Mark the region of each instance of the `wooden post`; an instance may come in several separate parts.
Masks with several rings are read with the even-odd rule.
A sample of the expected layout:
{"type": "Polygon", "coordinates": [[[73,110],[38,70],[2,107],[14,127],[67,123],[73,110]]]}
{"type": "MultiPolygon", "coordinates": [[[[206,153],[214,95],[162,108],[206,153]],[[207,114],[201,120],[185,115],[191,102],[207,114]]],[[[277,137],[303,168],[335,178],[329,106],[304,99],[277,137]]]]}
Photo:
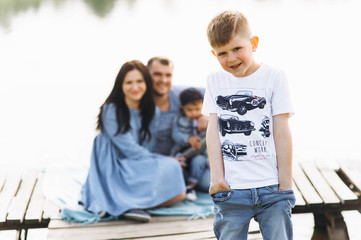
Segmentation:
{"type": "Polygon", "coordinates": [[[314,213],[314,217],[315,223],[314,232],[312,237],[311,240],[349,240],[349,237],[346,224],[342,215],[341,212],[328,212],[324,213],[314,213]]]}

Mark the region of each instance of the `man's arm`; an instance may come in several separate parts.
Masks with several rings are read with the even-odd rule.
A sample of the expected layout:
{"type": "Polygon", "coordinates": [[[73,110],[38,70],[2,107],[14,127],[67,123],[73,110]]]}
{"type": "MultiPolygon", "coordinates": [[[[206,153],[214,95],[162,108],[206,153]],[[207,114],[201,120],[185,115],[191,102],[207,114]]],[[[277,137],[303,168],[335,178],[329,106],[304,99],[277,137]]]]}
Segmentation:
{"type": "Polygon", "coordinates": [[[273,117],[273,129],[275,145],[276,153],[277,157],[279,180],[279,190],[285,190],[292,189],[292,138],[291,133],[288,122],[289,114],[281,114],[273,117]]]}
{"type": "Polygon", "coordinates": [[[229,185],[226,183],[224,175],[224,166],[219,137],[218,130],[218,119],[216,113],[211,113],[209,119],[206,137],[208,154],[209,155],[211,175],[211,180],[209,192],[210,194],[214,194],[220,191],[229,191],[230,189],[229,185]]]}

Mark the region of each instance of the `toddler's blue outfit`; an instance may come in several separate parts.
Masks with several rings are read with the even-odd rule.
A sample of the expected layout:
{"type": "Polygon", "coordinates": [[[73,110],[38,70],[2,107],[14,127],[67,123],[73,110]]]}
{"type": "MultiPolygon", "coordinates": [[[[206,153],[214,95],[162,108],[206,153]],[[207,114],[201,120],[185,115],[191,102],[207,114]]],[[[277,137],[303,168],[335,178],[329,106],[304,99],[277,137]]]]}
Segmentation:
{"type": "MultiPolygon", "coordinates": [[[[173,121],[172,132],[172,137],[176,144],[171,151],[172,154],[175,155],[180,151],[185,148],[190,147],[188,143],[189,137],[202,135],[205,136],[205,130],[202,133],[197,130],[197,126],[198,120],[195,121],[186,117],[182,110],[178,115],[173,121]]],[[[206,148],[200,153],[190,159],[187,159],[187,163],[189,166],[189,173],[186,181],[196,184],[196,189],[206,192],[208,191],[210,183],[210,174],[208,154],[206,148]]]]}
{"type": "Polygon", "coordinates": [[[97,136],[94,141],[89,172],[85,183],[82,188],[81,197],[81,201],[85,209],[92,212],[97,213],[104,211],[113,216],[118,216],[129,210],[134,208],[147,209],[157,206],[171,199],[185,191],[185,186],[181,167],[179,163],[176,159],[154,153],[156,149],[157,129],[158,131],[160,112],[156,108],[156,114],[151,124],[150,129],[152,135],[151,139],[139,146],[139,130],[141,126],[141,120],[139,111],[130,109],[130,124],[131,128],[127,133],[114,135],[118,129],[118,125],[116,119],[116,109],[113,104],[103,105],[102,120],[103,118],[104,131],[97,136]]]}

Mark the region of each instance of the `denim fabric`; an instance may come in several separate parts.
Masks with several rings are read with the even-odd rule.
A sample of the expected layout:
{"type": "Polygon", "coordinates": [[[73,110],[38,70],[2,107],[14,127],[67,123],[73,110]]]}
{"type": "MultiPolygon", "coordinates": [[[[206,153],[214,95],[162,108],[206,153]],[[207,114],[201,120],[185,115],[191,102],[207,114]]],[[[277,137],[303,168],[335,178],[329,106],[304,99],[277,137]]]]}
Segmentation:
{"type": "Polygon", "coordinates": [[[139,131],[141,124],[141,119],[138,111],[130,109],[130,124],[131,128],[128,132],[115,135],[118,129],[118,125],[116,119],[116,107],[112,104],[104,105],[103,114],[103,119],[104,131],[97,135],[94,140],[89,171],[88,176],[82,188],[81,195],[81,200],[85,210],[95,213],[106,212],[113,216],[117,216],[122,214],[130,209],[136,208],[145,209],[155,207],[173,198],[186,190],[182,169],[179,163],[176,159],[153,153],[156,148],[155,141],[157,126],[159,122],[159,110],[157,110],[150,129],[152,132],[152,138],[139,146],[139,131]]]}
{"type": "Polygon", "coordinates": [[[195,188],[198,192],[199,191],[203,192],[208,193],[210,185],[210,169],[208,166],[205,171],[204,171],[202,176],[198,182],[195,188]]]}
{"type": "Polygon", "coordinates": [[[180,105],[179,98],[178,100],[178,95],[173,92],[174,91],[169,91],[168,94],[170,102],[170,107],[169,111],[161,111],[160,113],[161,125],[160,123],[157,129],[157,135],[156,139],[157,153],[159,153],[163,155],[169,156],[171,151],[172,147],[175,143],[172,138],[172,124],[173,120],[177,115],[179,111],[180,105]]]}
{"type": "Polygon", "coordinates": [[[291,210],[295,204],[295,197],[292,190],[278,191],[278,185],[272,185],[259,188],[236,190],[232,190],[228,192],[219,192],[211,196],[214,203],[214,211],[215,215],[214,224],[214,232],[217,238],[221,240],[246,240],[248,232],[250,220],[253,218],[259,223],[260,229],[264,240],[293,240],[293,229],[291,217],[291,210]]]}
{"type": "Polygon", "coordinates": [[[190,182],[196,184],[200,181],[205,171],[208,170],[209,172],[208,165],[208,158],[205,156],[201,155],[197,155],[190,160],[190,165],[188,179],[187,178],[188,182],[190,182]]]}
{"type": "MultiPolygon", "coordinates": [[[[173,120],[172,127],[172,138],[175,143],[171,150],[171,155],[175,155],[180,152],[182,152],[186,149],[190,147],[190,143],[189,145],[188,140],[191,136],[200,136],[202,139],[204,135],[205,137],[205,131],[199,132],[197,128],[196,130],[196,134],[194,134],[193,120],[185,116],[185,114],[181,110],[173,120]]],[[[207,155],[207,152],[205,148],[199,153],[203,155],[207,155]]]]}

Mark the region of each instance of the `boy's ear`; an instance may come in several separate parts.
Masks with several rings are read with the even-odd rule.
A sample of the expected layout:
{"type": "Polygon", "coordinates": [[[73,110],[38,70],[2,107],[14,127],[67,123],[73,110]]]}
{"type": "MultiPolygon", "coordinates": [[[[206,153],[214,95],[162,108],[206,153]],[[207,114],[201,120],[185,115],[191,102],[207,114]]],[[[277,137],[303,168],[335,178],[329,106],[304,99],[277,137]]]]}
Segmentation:
{"type": "Polygon", "coordinates": [[[216,56],[215,52],[213,51],[215,50],[211,50],[212,54],[215,56],[216,56]]]}
{"type": "Polygon", "coordinates": [[[252,50],[254,53],[257,49],[259,40],[258,36],[254,36],[251,38],[252,50]]]}

